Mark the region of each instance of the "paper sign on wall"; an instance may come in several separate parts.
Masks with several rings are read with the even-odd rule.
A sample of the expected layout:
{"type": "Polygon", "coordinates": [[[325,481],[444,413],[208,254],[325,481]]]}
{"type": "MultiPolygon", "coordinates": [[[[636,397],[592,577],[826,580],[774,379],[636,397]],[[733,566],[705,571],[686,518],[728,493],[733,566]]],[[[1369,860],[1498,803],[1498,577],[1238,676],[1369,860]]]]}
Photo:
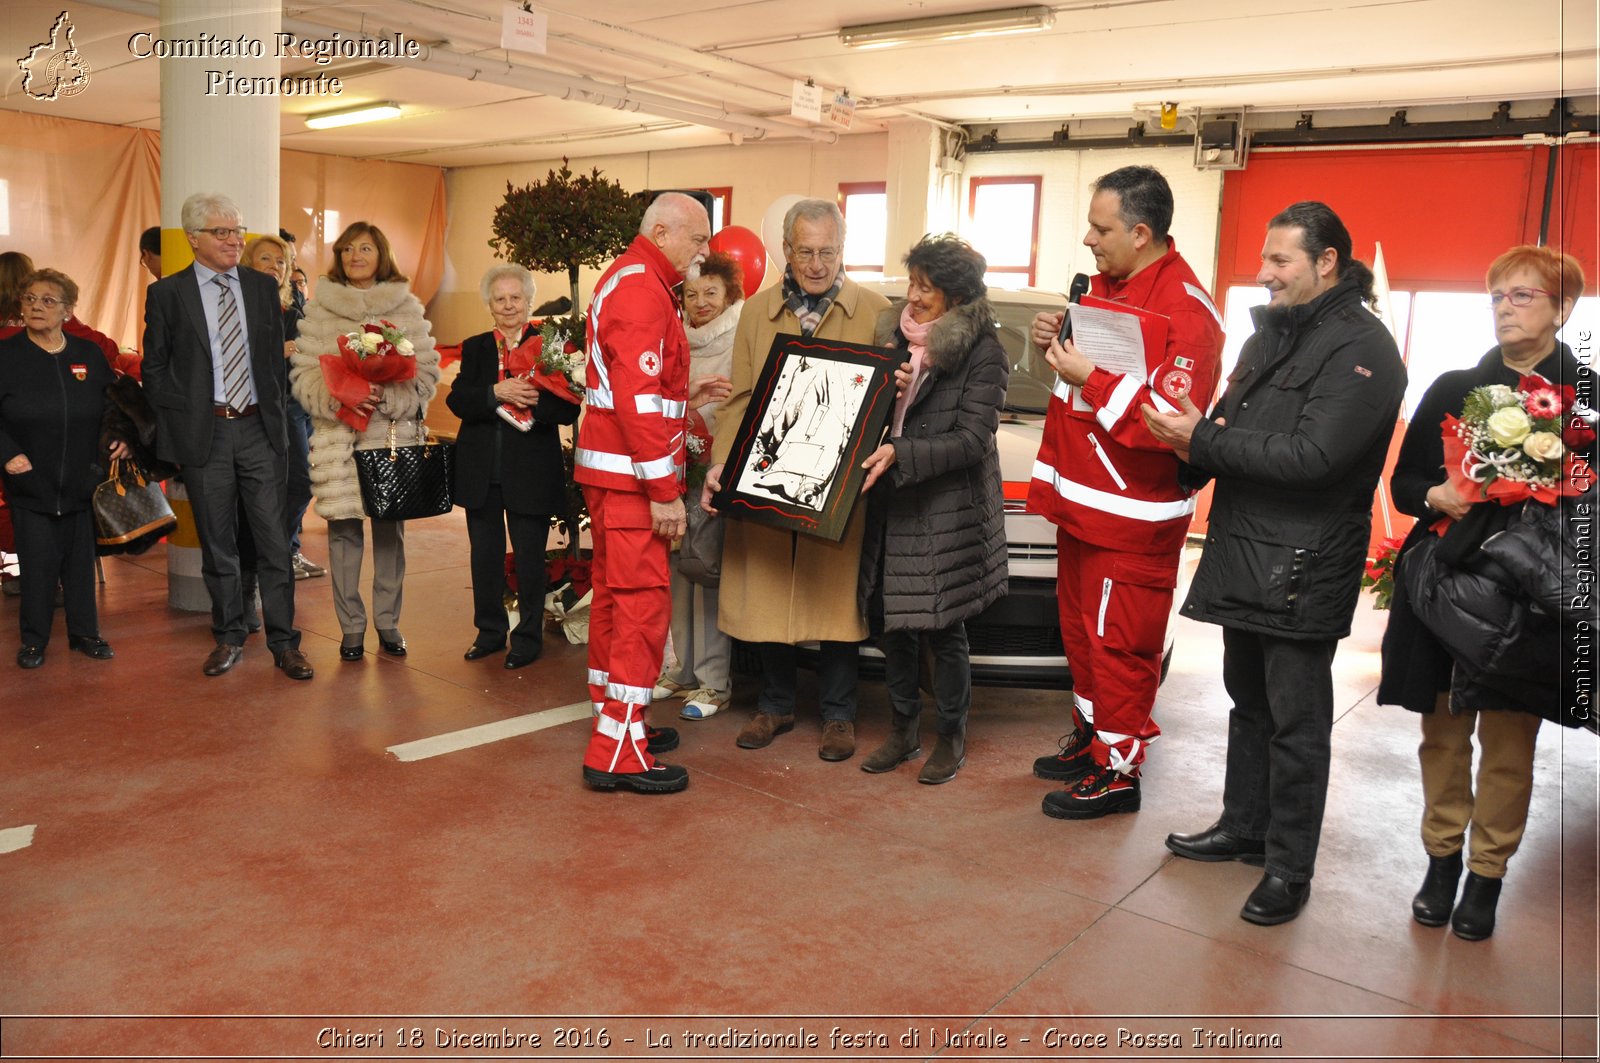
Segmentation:
{"type": "Polygon", "coordinates": [[[818,86],[810,82],[794,81],[792,90],[791,111],[792,116],[819,123],[823,120],[823,90],[818,86]]]}
{"type": "Polygon", "coordinates": [[[851,125],[855,108],[855,101],[844,92],[834,94],[827,117],[829,123],[842,129],[848,130],[851,125]]]}
{"type": "Polygon", "coordinates": [[[516,4],[506,4],[503,10],[501,48],[523,51],[541,55],[546,53],[548,16],[541,12],[526,10],[516,4]]]}

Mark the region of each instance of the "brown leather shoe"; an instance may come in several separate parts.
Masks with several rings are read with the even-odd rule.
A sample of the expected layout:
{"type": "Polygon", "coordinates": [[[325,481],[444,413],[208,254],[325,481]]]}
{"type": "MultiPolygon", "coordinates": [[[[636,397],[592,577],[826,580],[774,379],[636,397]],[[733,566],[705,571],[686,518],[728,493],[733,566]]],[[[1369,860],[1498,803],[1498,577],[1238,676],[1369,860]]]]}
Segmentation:
{"type": "Polygon", "coordinates": [[[818,751],[819,757],[826,761],[835,762],[849,759],[855,753],[855,738],[853,721],[827,720],[824,724],[822,736],[818,751]]]}
{"type": "Polygon", "coordinates": [[[314,670],[303,652],[297,648],[291,648],[282,651],[275,656],[275,665],[280,669],[290,678],[296,680],[308,680],[314,677],[314,670]]]}
{"type": "Polygon", "coordinates": [[[770,744],[777,735],[793,730],[794,720],[793,714],[782,716],[766,713],[758,710],[747,723],[736,738],[736,745],[741,748],[750,749],[763,748],[770,744]]]}
{"type": "Polygon", "coordinates": [[[242,647],[225,643],[219,643],[203,663],[203,673],[208,676],[220,676],[228,671],[237,664],[242,657],[242,647]]]}

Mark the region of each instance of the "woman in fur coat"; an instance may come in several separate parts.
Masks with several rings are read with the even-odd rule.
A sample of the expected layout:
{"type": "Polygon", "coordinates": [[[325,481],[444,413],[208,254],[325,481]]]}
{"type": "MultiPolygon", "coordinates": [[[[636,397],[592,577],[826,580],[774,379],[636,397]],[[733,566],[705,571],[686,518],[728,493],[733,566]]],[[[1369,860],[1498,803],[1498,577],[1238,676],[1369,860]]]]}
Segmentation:
{"type": "MultiPolygon", "coordinates": [[[[356,221],[335,241],[333,265],[307,306],[291,368],[291,392],[312,418],[311,477],[316,512],[328,522],[329,560],[336,614],[343,634],[340,655],[346,662],[363,658],[367,615],[358,584],[364,549],[362,522],[365,515],[353,451],[388,447],[391,425],[402,445],[422,440],[427,403],[437,390],[439,358],[424,310],[395,264],[388,240],[375,225],[356,221]],[[342,403],[332,395],[320,360],[323,355],[338,355],[337,337],[381,320],[393,324],[413,345],[417,371],[413,379],[370,385],[367,398],[351,409],[370,418],[360,433],[338,417],[342,403]]],[[[393,656],[406,656],[406,643],[398,627],[405,567],[403,521],[371,520],[374,561],[372,592],[375,623],[382,651],[393,656]]]]}
{"type": "Polygon", "coordinates": [[[909,277],[907,301],[879,317],[878,341],[904,349],[911,371],[893,412],[889,437],[866,461],[867,519],[860,584],[867,616],[885,656],[885,679],[894,713],[892,734],[861,766],[869,773],[887,772],[920,752],[919,644],[926,638],[933,656],[933,693],[938,713],[938,744],[919,774],[919,783],[938,784],[951,780],[963,763],[966,721],[971,699],[969,647],[964,624],[1007,591],[1007,571],[1002,491],[996,435],[1010,372],[985,292],[986,259],[957,236],[924,236],[905,257],[909,277]]]}

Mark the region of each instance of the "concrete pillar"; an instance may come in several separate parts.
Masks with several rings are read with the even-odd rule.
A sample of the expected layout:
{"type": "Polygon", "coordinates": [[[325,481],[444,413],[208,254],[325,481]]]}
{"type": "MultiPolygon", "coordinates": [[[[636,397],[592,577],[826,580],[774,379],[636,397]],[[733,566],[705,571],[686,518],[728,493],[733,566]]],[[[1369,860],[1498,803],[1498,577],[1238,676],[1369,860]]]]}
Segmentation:
{"type": "MultiPolygon", "coordinates": [[[[278,233],[280,98],[273,95],[238,95],[207,71],[232,71],[238,79],[279,77],[280,62],[275,58],[274,35],[281,29],[281,5],[275,0],[160,0],[161,38],[192,41],[204,35],[243,42],[259,54],[225,58],[164,58],[160,61],[162,134],[161,205],[163,276],[178,272],[192,262],[192,251],[182,229],[181,203],[194,192],[218,192],[228,195],[240,206],[249,234],[278,233]]],[[[211,603],[202,579],[198,540],[186,496],[175,482],[168,485],[180,527],[168,538],[169,606],[190,611],[210,611],[211,603]]]]}
{"type": "Polygon", "coordinates": [[[886,186],[889,209],[887,222],[885,258],[887,272],[893,274],[897,271],[887,263],[898,263],[905,252],[923,235],[930,232],[958,231],[961,214],[960,190],[961,176],[960,163],[946,154],[947,134],[936,124],[917,118],[896,118],[888,121],[888,159],[886,186]]]}

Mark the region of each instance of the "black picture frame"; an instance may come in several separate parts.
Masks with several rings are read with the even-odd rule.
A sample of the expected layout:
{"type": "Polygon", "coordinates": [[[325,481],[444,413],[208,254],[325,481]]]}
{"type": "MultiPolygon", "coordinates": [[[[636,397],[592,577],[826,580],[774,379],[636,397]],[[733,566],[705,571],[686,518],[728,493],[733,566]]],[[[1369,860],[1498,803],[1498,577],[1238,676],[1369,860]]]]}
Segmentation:
{"type": "Polygon", "coordinates": [[[879,444],[896,397],[894,370],[906,357],[902,350],[779,333],[756,381],[723,472],[723,489],[713,497],[713,506],[730,517],[784,528],[836,542],[842,538],[866,476],[861,465],[879,444]]]}

